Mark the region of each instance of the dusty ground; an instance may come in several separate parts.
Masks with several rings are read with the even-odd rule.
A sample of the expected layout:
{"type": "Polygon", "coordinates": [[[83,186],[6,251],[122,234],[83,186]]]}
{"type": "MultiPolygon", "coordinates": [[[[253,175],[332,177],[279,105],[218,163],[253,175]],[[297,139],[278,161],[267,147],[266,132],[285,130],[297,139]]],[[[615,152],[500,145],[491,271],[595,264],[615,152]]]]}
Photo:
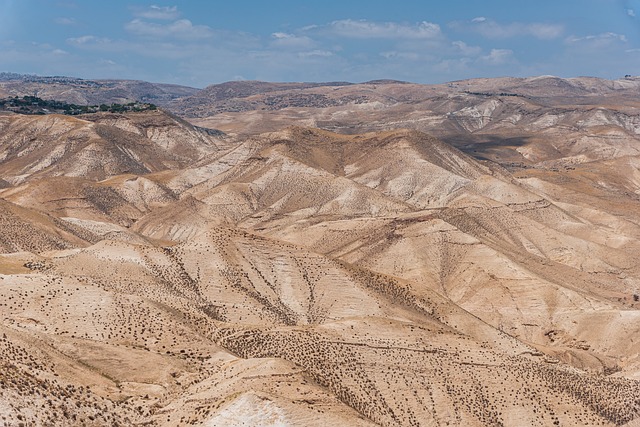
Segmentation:
{"type": "MultiPolygon", "coordinates": [[[[524,167],[482,160],[416,130],[389,130],[349,135],[298,126],[245,137],[211,134],[160,112],[79,117],[5,115],[0,118],[0,288],[0,416],[4,425],[315,426],[634,425],[640,416],[640,270],[636,261],[640,243],[639,163],[629,138],[617,154],[584,146],[588,161],[572,162],[578,151],[556,150],[551,164],[548,157],[524,167]]],[[[523,127],[518,131],[531,133],[530,150],[547,136],[523,127]]],[[[589,126],[579,132],[592,139],[594,128],[589,126]]]]}

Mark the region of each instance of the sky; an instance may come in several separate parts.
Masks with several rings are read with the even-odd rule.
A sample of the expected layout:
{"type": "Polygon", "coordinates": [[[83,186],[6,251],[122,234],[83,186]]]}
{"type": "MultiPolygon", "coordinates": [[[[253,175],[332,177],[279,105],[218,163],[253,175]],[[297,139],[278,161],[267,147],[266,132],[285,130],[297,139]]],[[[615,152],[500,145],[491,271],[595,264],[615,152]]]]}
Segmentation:
{"type": "Polygon", "coordinates": [[[477,77],[556,75],[561,77],[592,76],[612,79],[640,73],[640,0],[394,0],[271,0],[111,1],[83,0],[0,0],[0,71],[44,75],[61,75],[95,79],[104,78],[134,79],[198,87],[233,80],[296,81],[344,81],[359,82],[377,79],[392,79],[424,83],[437,83],[477,77]]]}

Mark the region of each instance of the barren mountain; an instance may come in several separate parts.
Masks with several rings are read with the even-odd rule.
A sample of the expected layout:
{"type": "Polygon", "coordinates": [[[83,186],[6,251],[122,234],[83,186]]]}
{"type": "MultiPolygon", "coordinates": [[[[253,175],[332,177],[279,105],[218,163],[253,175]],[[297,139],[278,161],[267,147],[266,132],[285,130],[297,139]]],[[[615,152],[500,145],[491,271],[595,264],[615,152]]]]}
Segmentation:
{"type": "Polygon", "coordinates": [[[161,112],[146,112],[130,116],[107,114],[84,115],[80,118],[57,115],[39,116],[30,116],[10,114],[0,115],[0,167],[3,180],[17,184],[29,179],[57,176],[81,177],[96,180],[125,173],[141,174],[168,169],[179,168],[197,160],[205,153],[215,152],[219,149],[213,137],[207,133],[161,112]]]}
{"type": "Polygon", "coordinates": [[[199,128],[163,111],[60,116],[0,115],[0,417],[5,425],[406,426],[547,426],[636,425],[640,420],[640,232],[640,162],[636,148],[635,80],[560,79],[546,78],[475,80],[431,87],[383,80],[361,84],[277,84],[237,82],[207,88],[194,99],[176,100],[199,128]],[[194,119],[194,111],[212,115],[194,119]]]}
{"type": "MultiPolygon", "coordinates": [[[[640,119],[637,112],[640,79],[628,78],[613,81],[593,78],[564,79],[548,76],[529,78],[477,79],[437,85],[421,85],[390,81],[382,81],[350,85],[283,88],[263,93],[248,90],[222,91],[221,85],[209,87],[191,96],[174,101],[170,106],[190,118],[193,123],[234,133],[258,133],[280,129],[293,123],[345,133],[357,133],[399,128],[415,129],[434,135],[475,156],[487,158],[500,163],[531,166],[542,162],[559,167],[595,160],[637,154],[640,119]],[[222,93],[228,96],[207,97],[210,92],[222,93]]],[[[241,83],[253,88],[257,83],[247,82],[241,83]]]]}
{"type": "Polygon", "coordinates": [[[46,77],[8,73],[0,73],[0,95],[5,96],[35,96],[44,99],[51,99],[81,105],[93,105],[118,103],[123,104],[131,102],[140,101],[163,105],[176,98],[193,95],[198,92],[198,89],[184,86],[152,83],[132,80],[89,80],[70,77],[46,77]]]}

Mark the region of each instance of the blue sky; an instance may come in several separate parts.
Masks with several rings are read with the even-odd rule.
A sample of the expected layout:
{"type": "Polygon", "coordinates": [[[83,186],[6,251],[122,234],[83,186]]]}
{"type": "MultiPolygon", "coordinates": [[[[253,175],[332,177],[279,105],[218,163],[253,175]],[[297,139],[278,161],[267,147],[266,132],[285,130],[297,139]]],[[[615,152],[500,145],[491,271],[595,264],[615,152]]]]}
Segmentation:
{"type": "Polygon", "coordinates": [[[541,0],[528,2],[513,0],[394,0],[326,0],[322,1],[288,0],[180,1],[0,0],[0,71],[50,75],[65,75],[89,78],[126,78],[203,87],[209,84],[241,79],[277,81],[362,81],[385,78],[427,83],[435,83],[475,77],[554,75],[566,77],[587,75],[609,78],[640,74],[640,0],[541,0]]]}

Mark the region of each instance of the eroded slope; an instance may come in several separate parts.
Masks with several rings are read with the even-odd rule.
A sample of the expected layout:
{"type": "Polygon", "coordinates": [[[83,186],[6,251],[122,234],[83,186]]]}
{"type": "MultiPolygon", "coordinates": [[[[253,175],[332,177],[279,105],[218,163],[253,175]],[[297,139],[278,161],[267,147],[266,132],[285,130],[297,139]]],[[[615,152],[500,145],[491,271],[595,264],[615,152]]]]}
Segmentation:
{"type": "MultiPolygon", "coordinates": [[[[158,112],[76,118],[3,116],[5,161],[0,164],[1,207],[0,304],[4,369],[0,401],[6,424],[43,423],[54,418],[64,425],[128,425],[138,423],[161,425],[365,425],[622,425],[638,419],[640,405],[638,327],[640,271],[636,265],[640,220],[637,216],[637,158],[613,156],[586,167],[553,170],[543,165],[511,172],[497,164],[479,160],[420,132],[400,130],[347,136],[320,130],[296,127],[247,138],[221,138],[158,112]],[[103,161],[95,161],[96,147],[102,147],[103,161]]],[[[398,93],[402,84],[383,82],[398,93]]],[[[320,85],[295,90],[325,90],[320,85]]]]}

